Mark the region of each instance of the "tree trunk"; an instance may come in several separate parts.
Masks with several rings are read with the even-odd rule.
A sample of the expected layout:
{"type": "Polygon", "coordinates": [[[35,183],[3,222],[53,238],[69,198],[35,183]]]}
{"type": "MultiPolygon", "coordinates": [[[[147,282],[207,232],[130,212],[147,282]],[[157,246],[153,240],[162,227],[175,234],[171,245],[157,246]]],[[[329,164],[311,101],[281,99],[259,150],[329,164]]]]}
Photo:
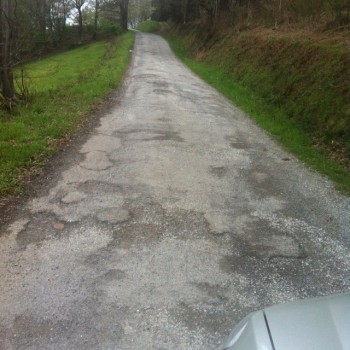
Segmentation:
{"type": "Polygon", "coordinates": [[[0,27],[0,46],[1,44],[0,53],[0,76],[1,92],[4,98],[11,104],[13,103],[16,97],[13,78],[12,61],[12,33],[13,29],[12,14],[12,5],[11,0],[1,0],[0,27]]]}
{"type": "Polygon", "coordinates": [[[186,24],[187,22],[187,12],[188,4],[188,0],[184,0],[183,3],[183,23],[186,24]]]}
{"type": "Polygon", "coordinates": [[[46,46],[47,42],[47,35],[46,31],[47,25],[47,5],[44,0],[36,0],[35,4],[37,13],[38,23],[40,34],[40,39],[42,47],[46,46]]]}
{"type": "Polygon", "coordinates": [[[120,0],[119,4],[120,8],[121,26],[122,31],[127,31],[128,27],[128,0],[120,0]]]}
{"type": "Polygon", "coordinates": [[[77,7],[78,13],[78,43],[79,45],[82,44],[83,36],[83,19],[82,15],[81,6],[79,7],[77,7]]]}
{"type": "Polygon", "coordinates": [[[99,8],[99,0],[95,0],[95,6],[94,21],[94,25],[93,40],[96,40],[97,38],[97,28],[98,24],[99,8]]]}

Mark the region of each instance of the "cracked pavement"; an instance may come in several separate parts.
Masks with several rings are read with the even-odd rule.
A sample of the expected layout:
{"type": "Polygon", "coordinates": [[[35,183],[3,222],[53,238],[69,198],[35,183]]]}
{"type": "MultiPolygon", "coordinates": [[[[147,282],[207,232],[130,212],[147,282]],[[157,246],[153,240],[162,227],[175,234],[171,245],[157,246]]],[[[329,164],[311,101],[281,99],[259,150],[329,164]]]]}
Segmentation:
{"type": "Polygon", "coordinates": [[[234,324],[249,312],[276,303],[350,290],[350,200],[335,191],[332,183],[309,170],[279,146],[232,104],[193,74],[176,59],[163,39],[155,35],[138,33],[131,66],[124,83],[125,90],[119,100],[100,120],[100,125],[91,132],[91,137],[73,154],[67,154],[65,164],[56,169],[57,175],[23,206],[16,211],[14,221],[2,229],[0,241],[0,349],[6,349],[188,349],[215,349],[225,338],[234,324]]]}

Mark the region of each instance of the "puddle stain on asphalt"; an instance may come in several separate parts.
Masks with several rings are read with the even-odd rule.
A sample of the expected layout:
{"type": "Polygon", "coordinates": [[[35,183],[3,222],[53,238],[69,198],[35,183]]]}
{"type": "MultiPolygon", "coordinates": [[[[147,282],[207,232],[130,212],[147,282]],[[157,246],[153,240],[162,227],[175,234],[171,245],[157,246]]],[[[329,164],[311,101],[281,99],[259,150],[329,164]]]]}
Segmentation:
{"type": "Polygon", "coordinates": [[[216,348],[224,339],[234,323],[250,312],[273,303],[349,290],[350,254],[346,239],[349,235],[349,200],[335,193],[330,183],[306,169],[278,146],[240,111],[220,95],[201,81],[175,59],[163,39],[157,36],[138,33],[133,61],[121,100],[105,115],[86,143],[65,159],[74,161],[57,169],[57,177],[43,188],[41,196],[30,198],[25,206],[18,209],[17,218],[0,237],[0,348],[8,349],[25,347],[54,349],[61,348],[87,349],[101,348],[169,350],[182,349],[199,350],[216,348]]]}

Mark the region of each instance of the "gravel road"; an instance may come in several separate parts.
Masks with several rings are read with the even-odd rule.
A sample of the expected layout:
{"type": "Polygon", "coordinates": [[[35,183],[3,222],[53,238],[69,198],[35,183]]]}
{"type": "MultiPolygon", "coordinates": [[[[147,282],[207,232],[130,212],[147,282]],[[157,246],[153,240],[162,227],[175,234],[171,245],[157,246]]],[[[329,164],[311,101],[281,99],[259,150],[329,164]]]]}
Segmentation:
{"type": "Polygon", "coordinates": [[[194,75],[176,59],[163,39],[155,35],[138,33],[131,66],[125,81],[122,95],[110,110],[104,114],[86,142],[65,157],[63,164],[56,169],[56,176],[15,212],[13,222],[2,228],[0,239],[0,349],[137,349],[162,350],[185,349],[192,350],[215,349],[223,340],[235,323],[249,312],[274,303],[350,290],[350,200],[335,191],[332,183],[309,170],[279,146],[233,105],[194,75]]]}

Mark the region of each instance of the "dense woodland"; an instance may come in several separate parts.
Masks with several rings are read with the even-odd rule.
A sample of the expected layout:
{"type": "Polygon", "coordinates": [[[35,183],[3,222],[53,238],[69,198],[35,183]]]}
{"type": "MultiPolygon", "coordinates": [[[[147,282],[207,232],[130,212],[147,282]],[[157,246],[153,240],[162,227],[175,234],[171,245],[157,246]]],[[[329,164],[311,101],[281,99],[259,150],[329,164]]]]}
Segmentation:
{"type": "Polygon", "coordinates": [[[282,24],[293,25],[299,25],[307,24],[312,27],[337,28],[349,28],[350,18],[350,0],[244,0],[154,0],[153,5],[155,10],[153,14],[153,18],[160,21],[171,19],[176,22],[181,23],[185,23],[198,20],[204,20],[214,24],[223,23],[226,25],[242,25],[246,26],[257,25],[265,25],[277,27],[282,24]]]}

